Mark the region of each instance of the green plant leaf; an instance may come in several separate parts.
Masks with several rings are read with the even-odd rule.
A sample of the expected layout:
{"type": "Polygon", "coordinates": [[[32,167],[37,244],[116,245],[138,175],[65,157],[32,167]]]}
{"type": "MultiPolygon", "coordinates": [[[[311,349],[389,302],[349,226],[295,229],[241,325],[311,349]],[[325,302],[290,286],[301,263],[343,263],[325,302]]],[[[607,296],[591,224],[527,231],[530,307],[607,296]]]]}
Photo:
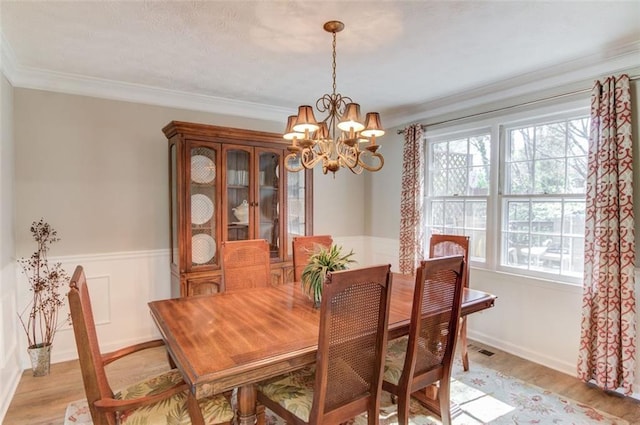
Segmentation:
{"type": "Polygon", "coordinates": [[[325,278],[328,272],[348,269],[348,264],[356,262],[352,258],[354,254],[353,250],[343,255],[341,246],[332,245],[328,248],[323,248],[310,256],[309,260],[302,273],[301,278],[303,289],[308,296],[315,301],[320,301],[325,278]]]}

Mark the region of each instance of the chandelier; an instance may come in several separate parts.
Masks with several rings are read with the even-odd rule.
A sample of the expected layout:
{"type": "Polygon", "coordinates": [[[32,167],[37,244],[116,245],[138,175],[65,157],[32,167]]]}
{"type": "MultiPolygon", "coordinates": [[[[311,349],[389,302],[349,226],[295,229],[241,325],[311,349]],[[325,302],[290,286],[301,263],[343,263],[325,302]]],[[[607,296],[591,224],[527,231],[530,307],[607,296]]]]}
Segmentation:
{"type": "Polygon", "coordinates": [[[285,169],[294,172],[312,168],[318,164],[322,164],[322,170],[325,175],[330,171],[335,174],[342,166],[359,175],[363,170],[374,172],[383,168],[384,158],[377,150],[376,138],[384,135],[379,113],[375,112],[367,113],[363,125],[360,116],[360,105],[353,102],[351,98],[336,93],[336,33],[344,30],[344,23],[337,21],[329,21],[323,25],[324,30],[331,33],[333,38],[332,51],[332,94],[325,94],[316,101],[316,109],[321,113],[326,113],[326,117],[321,122],[317,122],[311,105],[298,106],[298,115],[289,116],[285,132],[283,138],[292,142],[287,148],[290,153],[285,157],[285,169]]]}

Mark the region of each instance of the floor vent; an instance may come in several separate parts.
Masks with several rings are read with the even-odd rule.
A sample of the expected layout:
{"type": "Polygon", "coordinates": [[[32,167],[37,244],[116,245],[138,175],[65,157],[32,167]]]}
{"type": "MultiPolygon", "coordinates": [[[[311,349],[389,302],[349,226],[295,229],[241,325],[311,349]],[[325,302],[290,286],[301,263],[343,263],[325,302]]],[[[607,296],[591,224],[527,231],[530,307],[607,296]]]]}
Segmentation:
{"type": "Polygon", "coordinates": [[[484,355],[489,356],[489,357],[494,355],[495,353],[492,352],[485,349],[479,349],[478,352],[484,355]]]}

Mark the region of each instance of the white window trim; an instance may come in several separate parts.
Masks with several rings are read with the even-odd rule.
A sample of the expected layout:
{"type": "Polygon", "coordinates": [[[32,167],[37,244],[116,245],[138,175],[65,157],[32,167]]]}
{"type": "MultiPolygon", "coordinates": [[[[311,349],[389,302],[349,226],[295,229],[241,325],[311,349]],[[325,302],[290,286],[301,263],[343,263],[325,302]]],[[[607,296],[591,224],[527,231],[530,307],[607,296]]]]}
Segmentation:
{"type": "MultiPolygon", "coordinates": [[[[487,220],[486,263],[471,261],[471,267],[521,276],[525,276],[556,283],[574,286],[582,284],[582,279],[574,278],[567,276],[555,276],[545,273],[528,270],[526,272],[516,268],[500,265],[501,235],[501,226],[503,215],[501,204],[503,194],[499,192],[501,186],[501,179],[504,174],[504,164],[499,161],[504,156],[506,128],[514,127],[528,123],[544,121],[589,114],[590,106],[588,92],[584,98],[570,101],[559,99],[549,102],[544,106],[518,108],[516,111],[496,113],[490,117],[476,120],[469,118],[450,125],[445,123],[430,127],[427,122],[423,137],[425,144],[425,165],[429,164],[428,143],[440,141],[457,137],[463,137],[482,132],[488,132],[491,136],[491,163],[499,165],[492,167],[490,174],[490,193],[487,204],[487,220]]],[[[425,199],[428,191],[425,190],[425,199]]]]}

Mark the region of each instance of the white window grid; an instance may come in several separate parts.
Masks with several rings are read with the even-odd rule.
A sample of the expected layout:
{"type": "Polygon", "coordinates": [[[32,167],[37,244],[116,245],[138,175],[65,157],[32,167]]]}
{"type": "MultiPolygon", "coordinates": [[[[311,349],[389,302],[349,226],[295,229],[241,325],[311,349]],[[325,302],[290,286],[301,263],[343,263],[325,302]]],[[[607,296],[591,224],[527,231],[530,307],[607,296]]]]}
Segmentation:
{"type": "MultiPolygon", "coordinates": [[[[425,130],[426,180],[429,176],[429,143],[466,137],[476,134],[489,133],[491,137],[491,165],[489,195],[485,197],[487,201],[486,212],[487,217],[486,230],[486,259],[471,257],[471,267],[493,271],[498,271],[518,275],[528,276],[558,283],[581,284],[582,276],[570,276],[524,269],[503,264],[503,218],[505,214],[503,204],[505,197],[503,193],[504,165],[506,138],[506,129],[546,122],[552,122],[568,118],[587,117],[589,110],[589,102],[586,98],[554,103],[529,110],[515,110],[509,113],[497,114],[484,118],[461,120],[459,124],[430,126],[425,130]]],[[[439,201],[454,201],[462,199],[469,201],[475,197],[443,196],[439,197],[429,196],[429,187],[425,186],[425,202],[426,218],[425,246],[428,246],[430,234],[430,202],[439,201]]],[[[539,193],[539,201],[562,199],[565,202],[584,202],[584,193],[562,194],[549,194],[539,193]]],[[[446,229],[452,233],[463,233],[464,225],[459,228],[452,226],[446,229]]],[[[509,198],[529,198],[529,196],[509,195],[509,198]]],[[[573,236],[563,228],[561,232],[568,237],[573,236]]]]}

